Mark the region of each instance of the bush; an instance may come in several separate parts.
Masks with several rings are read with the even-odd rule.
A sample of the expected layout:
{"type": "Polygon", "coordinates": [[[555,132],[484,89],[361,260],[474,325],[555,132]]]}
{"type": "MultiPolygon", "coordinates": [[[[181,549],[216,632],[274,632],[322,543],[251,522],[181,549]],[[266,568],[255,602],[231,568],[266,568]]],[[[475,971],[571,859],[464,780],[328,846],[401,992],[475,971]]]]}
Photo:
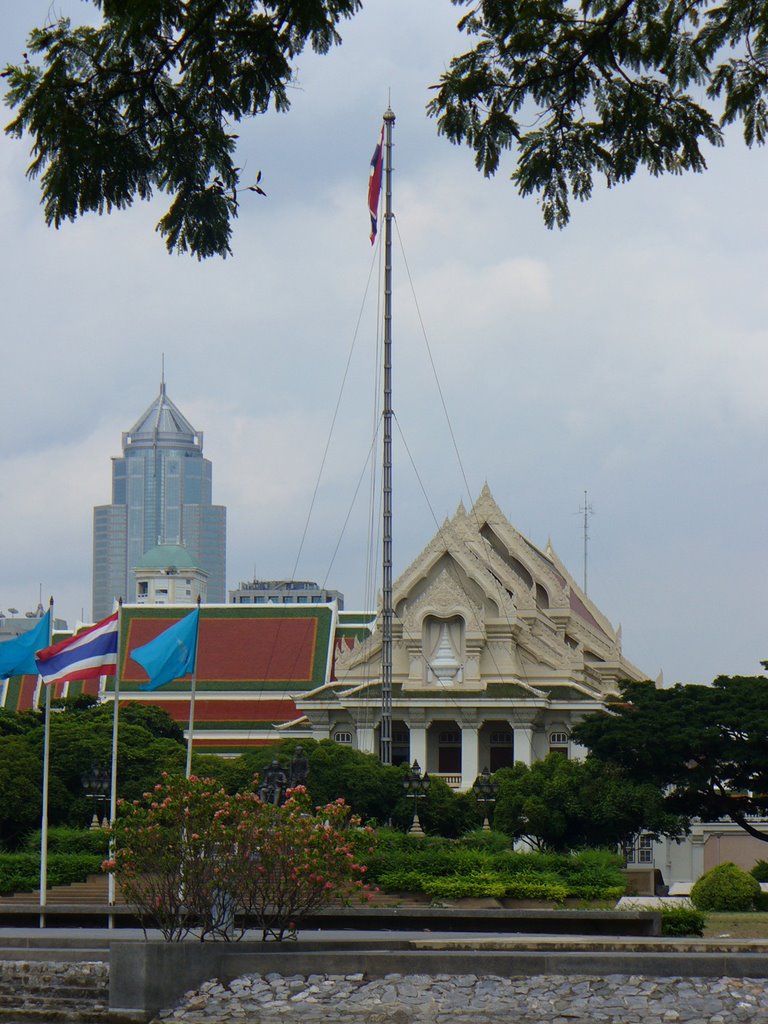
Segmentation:
{"type": "MultiPolygon", "coordinates": [[[[62,827],[51,827],[48,832],[48,848],[49,854],[55,853],[66,854],[89,854],[103,858],[108,853],[109,839],[107,831],[99,829],[81,829],[62,827]]],[[[41,833],[39,829],[27,836],[21,847],[22,851],[38,854],[40,849],[41,833]]]]}
{"type": "MultiPolygon", "coordinates": [[[[38,889],[40,878],[40,861],[39,854],[31,853],[0,853],[0,895],[6,896],[16,893],[27,893],[38,889]]],[[[53,853],[48,856],[47,873],[47,887],[83,881],[90,875],[98,873],[103,859],[102,855],[82,854],[61,854],[53,853]]]]}
{"type": "Polygon", "coordinates": [[[500,898],[505,895],[507,884],[504,880],[495,875],[483,873],[477,873],[472,875],[425,879],[423,888],[426,894],[433,899],[453,899],[489,897],[500,898]]]}
{"type": "Polygon", "coordinates": [[[715,867],[700,878],[694,885],[691,891],[691,900],[697,910],[719,912],[744,912],[753,910],[760,894],[759,883],[754,877],[731,862],[725,862],[715,867]]]}
{"type": "Polygon", "coordinates": [[[702,936],[706,922],[706,915],[697,909],[685,906],[673,908],[663,908],[661,912],[661,921],[662,935],[670,937],[695,936],[702,936]]]}
{"type": "Polygon", "coordinates": [[[509,851],[511,847],[511,839],[504,833],[492,831],[486,832],[479,828],[467,833],[462,836],[460,842],[463,847],[470,849],[477,849],[489,852],[496,852],[509,851]]]}
{"type": "Polygon", "coordinates": [[[760,883],[768,883],[768,861],[761,859],[752,867],[749,873],[760,883]]]}
{"type": "Polygon", "coordinates": [[[522,899],[535,899],[560,902],[567,897],[583,900],[617,900],[625,891],[625,882],[621,872],[622,862],[612,851],[590,850],[574,855],[513,852],[505,838],[493,833],[473,832],[461,840],[451,841],[434,837],[417,840],[389,830],[380,830],[375,854],[361,857],[367,864],[369,881],[378,883],[384,890],[423,892],[436,898],[462,898],[456,894],[461,890],[471,897],[499,895],[522,899]]]}

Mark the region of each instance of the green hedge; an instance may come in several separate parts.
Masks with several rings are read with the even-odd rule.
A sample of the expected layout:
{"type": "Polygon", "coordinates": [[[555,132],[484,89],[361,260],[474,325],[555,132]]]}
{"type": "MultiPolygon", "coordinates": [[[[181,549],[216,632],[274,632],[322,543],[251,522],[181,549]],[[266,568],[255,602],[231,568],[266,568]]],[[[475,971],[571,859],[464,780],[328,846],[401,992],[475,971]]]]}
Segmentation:
{"type": "Polygon", "coordinates": [[[454,841],[431,837],[425,840],[416,840],[388,830],[381,830],[375,853],[364,858],[368,868],[368,880],[385,890],[422,892],[431,897],[448,899],[488,896],[563,902],[568,897],[585,900],[618,900],[625,890],[621,859],[610,851],[591,850],[572,855],[515,852],[509,848],[509,840],[492,833],[473,833],[465,839],[454,841]]]}
{"type": "MultiPolygon", "coordinates": [[[[98,829],[79,829],[58,826],[48,829],[48,853],[71,854],[84,854],[99,855],[104,859],[108,851],[108,837],[105,831],[98,829]]],[[[39,853],[42,833],[38,830],[27,836],[21,846],[22,852],[39,853]]]]}
{"type": "MultiPolygon", "coordinates": [[[[40,861],[39,854],[27,853],[0,853],[0,895],[6,896],[38,889],[40,877],[40,861]]],[[[99,873],[103,859],[103,855],[83,854],[64,854],[50,853],[48,858],[47,873],[47,887],[83,881],[91,874],[99,873]]]]}

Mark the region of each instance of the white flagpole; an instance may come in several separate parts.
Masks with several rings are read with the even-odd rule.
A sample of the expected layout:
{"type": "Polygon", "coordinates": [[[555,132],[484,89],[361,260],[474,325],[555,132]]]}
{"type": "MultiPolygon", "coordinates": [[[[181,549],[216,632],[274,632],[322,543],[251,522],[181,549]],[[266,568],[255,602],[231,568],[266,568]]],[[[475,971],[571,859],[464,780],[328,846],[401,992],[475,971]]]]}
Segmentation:
{"type": "Polygon", "coordinates": [[[199,594],[197,599],[198,619],[196,634],[194,663],[191,681],[189,718],[185,773],[187,780],[191,774],[191,767],[194,725],[196,687],[197,675],[197,665],[199,644],[200,624],[199,614],[201,601],[199,594]]]}
{"type": "MultiPolygon", "coordinates": [[[[45,927],[45,910],[47,903],[47,866],[48,844],[48,803],[49,781],[50,741],[51,696],[52,685],[44,683],[40,675],[41,684],[45,689],[44,745],[43,756],[43,771],[41,825],[39,915],[39,924],[41,928],[45,927]]],[[[49,602],[49,629],[48,646],[51,646],[53,625],[53,596],[49,602]]]]}
{"type": "MultiPolygon", "coordinates": [[[[118,602],[118,644],[116,668],[114,685],[111,775],[110,808],[110,828],[114,827],[116,816],[117,792],[117,773],[119,704],[120,690],[120,644],[122,613],[122,597],[118,602]]],[[[108,903],[111,909],[115,903],[115,873],[111,870],[108,875],[108,903]]],[[[110,836],[109,853],[110,861],[114,856],[114,839],[110,836]]],[[[114,928],[114,915],[110,912],[108,924],[110,928],[114,928]]]]}

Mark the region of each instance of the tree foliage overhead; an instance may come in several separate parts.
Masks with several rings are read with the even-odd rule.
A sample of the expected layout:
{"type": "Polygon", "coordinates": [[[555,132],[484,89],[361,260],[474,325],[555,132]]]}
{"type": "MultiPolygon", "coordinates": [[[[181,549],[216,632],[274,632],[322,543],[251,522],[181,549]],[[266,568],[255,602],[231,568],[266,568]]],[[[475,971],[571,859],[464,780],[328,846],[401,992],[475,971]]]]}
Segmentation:
{"type": "MultiPolygon", "coordinates": [[[[6,130],[17,137],[28,131],[33,139],[32,177],[40,176],[46,223],[57,226],[86,212],[120,209],[159,190],[174,198],[158,226],[169,250],[189,251],[199,258],[230,253],[231,220],[237,215],[241,169],[233,163],[237,137],[233,126],[245,117],[265,112],[272,105],[280,111],[289,109],[288,89],[295,59],[307,45],[322,54],[339,41],[338,23],[358,11],[360,0],[90,0],[102,14],[100,26],[74,26],[64,18],[31,32],[25,61],[2,72],[9,82],[7,101],[18,113],[6,130]],[[41,56],[40,65],[28,58],[41,56]]],[[[247,189],[261,192],[258,180],[247,189]]]]}
{"type": "MultiPolygon", "coordinates": [[[[110,211],[162,191],[173,198],[158,226],[170,251],[189,251],[199,258],[230,253],[231,222],[238,212],[242,168],[236,166],[237,122],[270,109],[286,110],[294,60],[308,45],[321,54],[340,42],[339,24],[361,10],[363,0],[87,0],[101,12],[101,25],[74,27],[64,18],[31,32],[24,61],[2,71],[9,84],[6,100],[17,112],[7,131],[33,138],[31,177],[40,176],[46,221],[57,226],[88,211],[110,211]]],[[[723,144],[722,126],[741,121],[747,145],[764,143],[768,129],[768,0],[451,0],[466,10],[458,24],[473,45],[450,62],[427,109],[446,138],[474,149],[477,167],[487,175],[496,173],[505,150],[516,151],[512,179],[523,196],[538,194],[547,226],[567,224],[572,199],[589,199],[596,175],[612,186],[629,179],[642,167],[654,175],[705,170],[704,146],[723,144]]],[[[257,179],[243,188],[263,193],[257,179]]]]}
{"type": "Polygon", "coordinates": [[[451,0],[458,6],[469,7],[459,26],[474,42],[473,48],[452,60],[428,109],[438,120],[439,131],[455,143],[466,143],[475,151],[477,167],[487,175],[495,174],[505,149],[516,149],[516,166],[512,178],[521,195],[538,194],[547,226],[563,226],[568,222],[570,199],[589,199],[595,175],[604,176],[609,186],[628,180],[642,167],[654,175],[704,170],[706,165],[702,144],[722,145],[722,126],[741,121],[747,145],[764,143],[768,126],[768,4],[763,0],[451,0]]]}
{"type": "Polygon", "coordinates": [[[634,780],[665,787],[665,806],[672,812],[709,821],[729,818],[751,835],[768,843],[768,835],[748,819],[768,814],[768,680],[764,677],[718,677],[711,686],[679,685],[669,689],[658,689],[648,683],[628,683],[623,689],[623,703],[614,708],[615,714],[590,716],[573,731],[576,739],[602,760],[616,764],[634,780]]]}

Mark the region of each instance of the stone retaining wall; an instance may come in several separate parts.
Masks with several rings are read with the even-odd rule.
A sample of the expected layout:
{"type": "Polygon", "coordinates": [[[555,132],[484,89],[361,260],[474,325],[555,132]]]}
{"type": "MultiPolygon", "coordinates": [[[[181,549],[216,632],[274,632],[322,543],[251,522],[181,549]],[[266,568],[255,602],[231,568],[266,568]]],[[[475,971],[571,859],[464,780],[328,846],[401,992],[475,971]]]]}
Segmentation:
{"type": "Polygon", "coordinates": [[[160,1013],[160,1020],[185,1024],[240,1024],[257,1021],[261,1024],[315,1024],[503,1024],[734,1024],[741,1021],[757,1024],[768,1022],[768,991],[764,980],[741,978],[655,978],[628,975],[588,976],[479,977],[475,975],[391,975],[368,981],[363,974],[333,975],[286,975],[272,974],[243,976],[225,986],[215,981],[205,983],[198,991],[188,994],[177,1008],[160,1013]]]}
{"type": "MultiPolygon", "coordinates": [[[[274,972],[239,976],[226,986],[211,980],[158,1015],[165,1024],[367,1024],[738,1024],[768,1024],[768,989],[764,979],[680,977],[661,978],[627,974],[591,975],[480,976],[473,974],[389,974],[373,980],[362,974],[282,974],[274,972]]],[[[111,1016],[106,1005],[109,966],[105,963],[61,963],[25,961],[0,961],[0,1021],[42,1020],[108,1024],[111,1016]]]]}
{"type": "Polygon", "coordinates": [[[0,960],[0,1020],[22,1021],[27,1020],[106,1021],[108,1014],[108,999],[109,965],[103,962],[61,962],[10,960],[0,960]]]}

